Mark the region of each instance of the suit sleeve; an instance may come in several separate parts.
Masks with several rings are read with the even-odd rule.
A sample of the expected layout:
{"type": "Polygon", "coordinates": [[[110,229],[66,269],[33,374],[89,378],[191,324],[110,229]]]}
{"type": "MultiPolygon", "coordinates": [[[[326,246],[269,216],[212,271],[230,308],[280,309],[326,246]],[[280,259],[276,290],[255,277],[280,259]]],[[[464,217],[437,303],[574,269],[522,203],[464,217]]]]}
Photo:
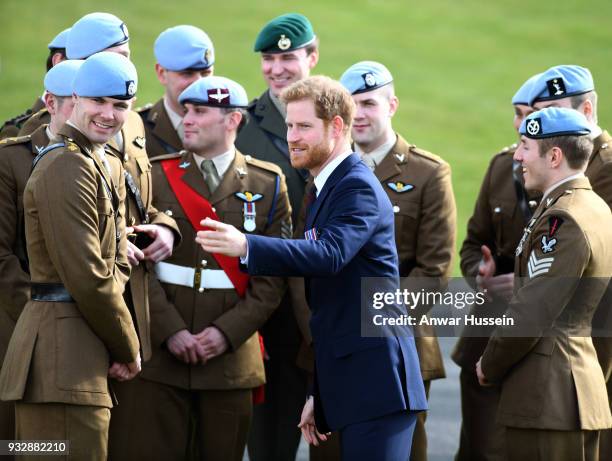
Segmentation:
{"type": "MultiPolygon", "coordinates": [[[[214,325],[218,327],[225,334],[234,350],[250,337],[268,318],[279,305],[287,287],[286,277],[269,277],[255,276],[250,278],[246,294],[230,309],[214,321],[214,325]]],[[[280,237],[282,233],[282,228],[291,222],[291,211],[285,178],[281,175],[276,207],[273,218],[267,227],[263,235],[270,237],[280,237]]]]}
{"type": "Polygon", "coordinates": [[[334,189],[326,199],[334,203],[327,221],[317,230],[319,234],[317,240],[287,240],[255,235],[247,235],[249,252],[248,271],[251,275],[315,276],[320,277],[335,275],[345,267],[370,238],[379,225],[379,203],[375,192],[370,184],[360,178],[352,178],[338,182],[334,189]]]}
{"type": "Polygon", "coordinates": [[[9,162],[8,152],[0,152],[0,278],[0,303],[12,320],[16,322],[30,296],[30,277],[23,269],[18,257],[15,253],[17,246],[21,243],[17,234],[24,224],[18,222],[19,217],[17,212],[18,206],[17,201],[20,197],[13,170],[9,162]]]}
{"type": "Polygon", "coordinates": [[[511,301],[505,315],[515,320],[515,326],[498,326],[494,331],[483,354],[482,361],[482,370],[488,381],[495,382],[501,381],[511,368],[527,355],[542,338],[545,331],[552,327],[556,319],[560,316],[578,288],[581,278],[591,256],[590,245],[582,231],[570,217],[554,214],[564,220],[554,237],[557,241],[552,252],[542,253],[542,237],[548,236],[548,220],[543,217],[533,232],[535,246],[522,250],[530,253],[523,256],[530,261],[525,279],[511,301]]]}
{"type": "Polygon", "coordinates": [[[56,157],[39,180],[39,186],[34,192],[34,197],[38,205],[39,221],[51,260],[66,288],[75,300],[79,310],[96,335],[104,342],[113,360],[124,363],[134,361],[138,353],[139,345],[135,329],[129,311],[123,300],[123,287],[115,279],[102,256],[100,241],[100,217],[98,213],[99,201],[108,200],[103,191],[98,191],[99,186],[95,169],[91,164],[91,160],[82,155],[66,155],[56,157]],[[98,197],[99,193],[105,198],[98,197]]]}
{"type": "Polygon", "coordinates": [[[473,213],[468,222],[467,233],[460,251],[460,265],[463,276],[472,281],[477,276],[479,263],[482,257],[481,246],[486,245],[493,250],[495,239],[494,228],[488,202],[490,196],[491,178],[491,174],[494,162],[492,161],[489,166],[483,180],[473,213]]]}

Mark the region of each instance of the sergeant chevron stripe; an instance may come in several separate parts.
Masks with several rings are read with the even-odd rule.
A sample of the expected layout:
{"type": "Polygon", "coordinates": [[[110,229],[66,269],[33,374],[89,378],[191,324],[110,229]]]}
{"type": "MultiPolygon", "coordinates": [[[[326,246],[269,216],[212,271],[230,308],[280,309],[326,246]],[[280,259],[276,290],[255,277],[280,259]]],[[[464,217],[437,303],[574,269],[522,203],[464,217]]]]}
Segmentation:
{"type": "Polygon", "coordinates": [[[544,274],[548,272],[554,260],[554,257],[543,258],[539,259],[535,256],[535,252],[533,249],[528,260],[528,267],[529,277],[533,278],[539,275],[544,274]]]}

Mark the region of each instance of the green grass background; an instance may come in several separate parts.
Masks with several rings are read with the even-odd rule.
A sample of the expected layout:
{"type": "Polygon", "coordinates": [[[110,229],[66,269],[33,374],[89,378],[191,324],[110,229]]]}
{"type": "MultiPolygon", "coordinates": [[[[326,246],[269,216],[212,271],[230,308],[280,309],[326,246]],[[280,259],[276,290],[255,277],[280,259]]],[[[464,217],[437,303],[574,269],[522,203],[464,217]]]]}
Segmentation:
{"type": "Polygon", "coordinates": [[[24,111],[42,91],[47,44],[54,35],[88,12],[107,11],[121,17],[128,25],[133,58],[140,75],[138,105],[157,100],[163,91],[154,74],[153,41],[164,28],[180,24],[193,24],[205,30],[213,40],[216,50],[216,73],[235,79],[244,85],[251,98],[263,92],[264,84],[259,67],[259,56],[251,50],[256,35],[265,22],[282,13],[294,11],[309,16],[320,41],[320,63],[314,71],[338,78],[348,66],[359,60],[372,59],[385,63],[394,75],[397,93],[402,103],[393,125],[408,140],[445,158],[452,165],[454,186],[458,207],[458,247],[463,240],[465,229],[488,159],[500,149],[513,142],[511,96],[526,78],[553,65],[575,63],[591,68],[600,98],[599,123],[605,128],[612,118],[612,80],[609,75],[612,52],[612,4],[609,0],[538,2],[521,1],[433,0],[426,2],[391,0],[312,0],[308,2],[229,0],[222,1],[190,0],[177,2],[149,0],[68,1],[0,0],[0,119],[5,120],[24,111]]]}

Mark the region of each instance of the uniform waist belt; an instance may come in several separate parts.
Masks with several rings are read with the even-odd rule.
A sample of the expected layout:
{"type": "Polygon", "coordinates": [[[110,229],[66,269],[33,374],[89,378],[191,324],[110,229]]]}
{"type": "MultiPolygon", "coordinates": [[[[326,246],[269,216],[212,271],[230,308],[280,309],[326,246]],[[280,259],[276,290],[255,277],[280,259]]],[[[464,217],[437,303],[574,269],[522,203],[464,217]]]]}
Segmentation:
{"type": "Polygon", "coordinates": [[[73,303],[75,302],[62,283],[31,283],[31,299],[35,301],[60,302],[69,303],[73,303]]]}
{"type": "Polygon", "coordinates": [[[234,289],[234,285],[223,270],[216,270],[187,267],[168,263],[160,262],[155,265],[155,271],[158,279],[163,282],[198,289],[200,292],[206,289],[234,289]]]}

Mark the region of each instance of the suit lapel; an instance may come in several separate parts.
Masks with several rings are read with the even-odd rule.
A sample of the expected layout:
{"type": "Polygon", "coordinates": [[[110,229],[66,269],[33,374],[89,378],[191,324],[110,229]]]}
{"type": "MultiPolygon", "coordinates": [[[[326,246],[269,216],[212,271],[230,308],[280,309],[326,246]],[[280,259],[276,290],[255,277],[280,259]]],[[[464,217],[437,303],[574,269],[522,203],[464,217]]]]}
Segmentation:
{"type": "Polygon", "coordinates": [[[342,179],[351,168],[361,160],[357,154],[353,153],[338,165],[327,180],[322,190],[314,202],[309,211],[305,229],[310,229],[316,221],[316,218],[322,206],[330,192],[340,179],[342,179]]]}

